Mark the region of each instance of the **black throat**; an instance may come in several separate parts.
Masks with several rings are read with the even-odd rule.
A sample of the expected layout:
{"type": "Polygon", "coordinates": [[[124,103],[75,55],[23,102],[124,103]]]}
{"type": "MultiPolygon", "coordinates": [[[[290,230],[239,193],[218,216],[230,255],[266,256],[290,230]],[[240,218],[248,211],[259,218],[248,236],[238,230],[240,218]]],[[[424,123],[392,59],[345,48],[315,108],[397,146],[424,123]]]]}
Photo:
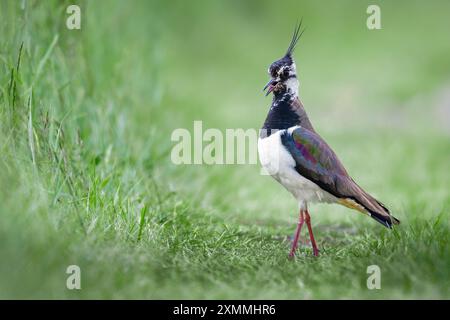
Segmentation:
{"type": "Polygon", "coordinates": [[[279,130],[287,129],[294,126],[299,125],[308,129],[314,130],[302,105],[298,98],[288,91],[284,91],[280,92],[274,93],[272,104],[261,131],[260,136],[262,138],[267,137],[279,130]]]}

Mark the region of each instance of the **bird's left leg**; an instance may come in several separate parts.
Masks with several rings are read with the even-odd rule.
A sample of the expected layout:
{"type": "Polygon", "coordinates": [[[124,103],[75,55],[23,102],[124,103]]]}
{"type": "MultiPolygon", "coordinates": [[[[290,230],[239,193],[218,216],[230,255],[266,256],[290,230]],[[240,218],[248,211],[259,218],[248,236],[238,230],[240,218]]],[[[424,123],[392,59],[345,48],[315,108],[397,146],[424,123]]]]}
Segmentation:
{"type": "Polygon", "coordinates": [[[309,214],[308,209],[306,209],[305,212],[305,221],[307,225],[310,237],[311,243],[313,248],[313,252],[314,256],[318,256],[319,255],[319,251],[316,244],[313,233],[311,223],[311,218],[309,214]]]}

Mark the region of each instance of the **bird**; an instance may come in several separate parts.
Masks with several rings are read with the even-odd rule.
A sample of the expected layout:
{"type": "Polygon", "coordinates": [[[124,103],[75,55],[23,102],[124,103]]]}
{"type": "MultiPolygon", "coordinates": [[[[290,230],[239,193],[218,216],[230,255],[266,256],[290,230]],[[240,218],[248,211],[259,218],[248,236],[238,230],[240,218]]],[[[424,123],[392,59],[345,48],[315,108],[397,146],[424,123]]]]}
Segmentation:
{"type": "Polygon", "coordinates": [[[339,204],[358,211],[367,215],[389,229],[401,222],[391,215],[387,207],[368,193],[353,180],[333,150],[315,130],[299,97],[299,83],[296,66],[293,56],[294,50],[305,29],[301,29],[302,21],[295,26],[289,46],[284,56],[271,64],[268,69],[270,79],[263,89],[267,96],[272,93],[273,97],[271,105],[258,138],[258,153],[261,164],[265,171],[289,191],[297,200],[299,207],[299,216],[289,255],[290,259],[295,256],[302,227],[306,222],[314,256],[319,256],[319,250],[313,234],[311,222],[311,216],[308,210],[308,203],[324,203],[339,204]]]}

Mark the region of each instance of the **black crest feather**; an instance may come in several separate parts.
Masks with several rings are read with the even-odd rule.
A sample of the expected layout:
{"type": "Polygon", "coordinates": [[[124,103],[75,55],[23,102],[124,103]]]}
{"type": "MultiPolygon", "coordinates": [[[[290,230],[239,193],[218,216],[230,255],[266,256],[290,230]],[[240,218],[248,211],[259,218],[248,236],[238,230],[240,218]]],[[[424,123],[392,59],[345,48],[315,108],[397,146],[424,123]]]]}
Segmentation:
{"type": "Polygon", "coordinates": [[[299,23],[297,23],[289,46],[286,53],[286,56],[291,56],[292,52],[293,52],[298,41],[302,35],[305,30],[306,29],[301,30],[302,24],[302,20],[304,19],[301,19],[299,23]]]}

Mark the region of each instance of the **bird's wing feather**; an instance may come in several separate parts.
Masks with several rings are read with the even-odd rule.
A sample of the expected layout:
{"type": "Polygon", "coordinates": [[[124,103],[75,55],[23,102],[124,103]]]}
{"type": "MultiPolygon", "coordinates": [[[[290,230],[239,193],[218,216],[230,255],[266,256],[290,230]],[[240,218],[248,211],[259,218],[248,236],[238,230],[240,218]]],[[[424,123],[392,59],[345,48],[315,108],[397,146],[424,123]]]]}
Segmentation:
{"type": "Polygon", "coordinates": [[[291,131],[286,131],[282,136],[282,142],[285,147],[290,153],[294,159],[296,164],[295,170],[304,177],[315,183],[321,188],[339,199],[341,204],[369,214],[375,219],[386,226],[390,227],[392,223],[396,223],[396,218],[392,219],[387,208],[367,193],[353,181],[340,161],[335,153],[328,145],[318,134],[303,127],[299,127],[291,131]]]}

